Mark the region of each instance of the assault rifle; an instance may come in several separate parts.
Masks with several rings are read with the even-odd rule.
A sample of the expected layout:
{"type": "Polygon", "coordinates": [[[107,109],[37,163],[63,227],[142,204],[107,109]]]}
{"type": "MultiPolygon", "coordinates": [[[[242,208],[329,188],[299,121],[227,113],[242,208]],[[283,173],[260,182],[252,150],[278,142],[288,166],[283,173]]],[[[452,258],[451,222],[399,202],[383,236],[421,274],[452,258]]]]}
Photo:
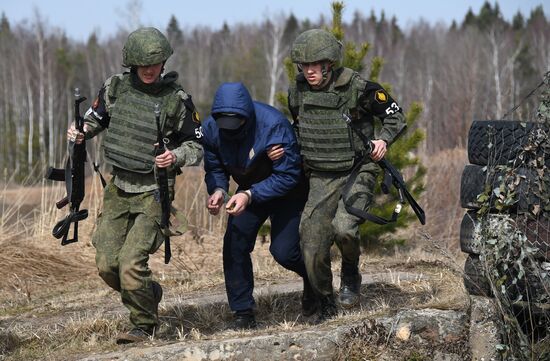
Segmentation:
{"type": "MultiPolygon", "coordinates": [[[[159,187],[158,194],[162,211],[160,227],[164,236],[165,252],[165,264],[168,264],[171,258],[170,235],[170,215],[171,207],[170,192],[168,182],[168,173],[167,168],[161,168],[157,167],[156,172],[157,182],[159,187]]],[[[157,131],[157,141],[158,145],[155,154],[157,156],[165,152],[165,144],[168,143],[168,139],[164,138],[161,130],[160,121],[160,108],[158,104],[155,104],[155,111],[154,109],[157,131]]]]}
{"type": "MultiPolygon", "coordinates": [[[[348,213],[352,214],[364,220],[369,220],[378,224],[387,224],[391,222],[395,222],[405,200],[410,204],[414,212],[422,225],[425,225],[425,214],[423,210],[407,189],[404,179],[400,173],[390,162],[383,158],[376,163],[384,170],[384,180],[381,186],[382,190],[385,194],[389,194],[389,189],[392,185],[398,190],[399,198],[399,202],[396,206],[392,215],[392,218],[388,220],[378,216],[370,214],[357,208],[352,207],[345,202],[345,206],[348,213]]],[[[345,112],[342,116],[344,120],[352,130],[361,140],[364,144],[369,155],[372,151],[372,143],[352,121],[350,117],[345,112]]],[[[358,163],[355,167],[350,176],[350,180],[344,189],[343,194],[347,195],[359,170],[361,163],[358,163]]]]}
{"type": "MultiPolygon", "coordinates": [[[[88,218],[88,209],[80,210],[80,205],[84,198],[85,194],[85,173],[86,151],[86,142],[84,141],[80,144],[76,144],[75,139],[69,141],[68,146],[68,157],[65,169],[56,168],[50,167],[47,171],[46,178],[55,181],[64,181],[66,186],[66,196],[56,203],[56,208],[61,209],[70,203],[70,208],[69,215],[57,223],[53,228],[52,235],[56,238],[61,239],[61,245],[66,245],[78,241],[78,222],[88,218]],[[68,239],[68,235],[71,223],[74,223],[74,231],[72,239],[68,239]]],[[[84,119],[80,114],[80,105],[86,98],[81,96],[78,88],[75,88],[74,115],[75,113],[75,126],[79,132],[84,133],[84,119]]]]}

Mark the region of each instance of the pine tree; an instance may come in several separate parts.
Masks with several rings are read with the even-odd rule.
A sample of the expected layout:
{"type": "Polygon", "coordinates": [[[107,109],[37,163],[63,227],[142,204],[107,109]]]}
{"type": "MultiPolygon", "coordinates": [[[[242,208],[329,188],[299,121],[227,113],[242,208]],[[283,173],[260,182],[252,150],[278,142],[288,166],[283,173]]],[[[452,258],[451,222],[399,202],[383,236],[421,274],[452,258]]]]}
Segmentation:
{"type": "MultiPolygon", "coordinates": [[[[423,182],[426,170],[417,156],[412,153],[425,138],[424,131],[413,126],[422,110],[422,105],[414,101],[406,114],[406,118],[409,129],[405,134],[390,147],[386,157],[394,166],[401,170],[405,170],[408,176],[407,186],[412,195],[416,198],[425,190],[423,182]]],[[[362,71],[364,67],[363,61],[370,49],[370,44],[366,42],[358,45],[353,42],[345,41],[345,34],[342,25],[342,13],[345,3],[336,1],[332,3],[333,24],[330,30],[343,44],[343,54],[342,65],[358,72],[362,71]]],[[[360,231],[363,245],[379,243],[400,228],[404,228],[413,221],[416,222],[416,215],[405,206],[397,222],[382,226],[367,222],[360,227],[360,231]]],[[[397,196],[396,192],[392,191],[392,196],[378,196],[370,210],[374,214],[389,218],[392,213],[396,203],[397,196]]],[[[384,62],[383,58],[374,56],[371,61],[368,80],[377,81],[384,62]]],[[[289,81],[294,81],[297,70],[291,59],[287,58],[284,63],[289,81]]],[[[286,94],[279,93],[278,100],[288,114],[288,105],[286,94]]],[[[380,183],[382,179],[382,173],[376,189],[376,194],[381,195],[380,183]]],[[[382,84],[387,91],[391,94],[391,86],[387,84],[382,84]]],[[[383,14],[381,22],[385,21],[383,14]]]]}
{"type": "Polygon", "coordinates": [[[179,25],[177,18],[173,15],[171,15],[168,25],[166,30],[168,39],[172,46],[182,46],[183,38],[183,33],[179,25]]]}
{"type": "Polygon", "coordinates": [[[514,31],[518,31],[523,30],[525,25],[525,21],[523,16],[519,10],[513,18],[512,23],[512,28],[514,31]]]}

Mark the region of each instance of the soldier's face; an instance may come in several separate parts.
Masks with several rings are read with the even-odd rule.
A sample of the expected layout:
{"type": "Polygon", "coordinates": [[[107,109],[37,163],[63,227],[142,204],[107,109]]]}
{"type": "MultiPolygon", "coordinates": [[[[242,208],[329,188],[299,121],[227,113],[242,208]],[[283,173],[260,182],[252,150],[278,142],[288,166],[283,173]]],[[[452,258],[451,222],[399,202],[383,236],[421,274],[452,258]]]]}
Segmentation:
{"type": "Polygon", "coordinates": [[[156,64],[148,66],[138,66],[137,69],[137,73],[141,81],[146,84],[151,84],[155,82],[159,77],[161,73],[162,69],[162,63],[158,63],[160,64],[156,64]]]}
{"type": "Polygon", "coordinates": [[[312,63],[304,63],[300,64],[306,79],[310,86],[315,87],[321,85],[323,81],[322,68],[322,62],[314,62],[312,63]]]}

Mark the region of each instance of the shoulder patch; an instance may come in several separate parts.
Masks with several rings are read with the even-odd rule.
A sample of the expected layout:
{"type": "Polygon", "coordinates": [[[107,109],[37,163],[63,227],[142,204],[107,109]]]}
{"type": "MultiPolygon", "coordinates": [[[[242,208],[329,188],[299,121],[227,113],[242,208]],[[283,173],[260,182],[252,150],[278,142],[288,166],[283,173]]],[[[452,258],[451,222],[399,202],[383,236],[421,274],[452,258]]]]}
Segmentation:
{"type": "Polygon", "coordinates": [[[190,112],[192,121],[198,124],[200,124],[200,116],[192,100],[192,97],[184,91],[180,90],[178,93],[181,99],[185,106],[190,112]]]}
{"type": "Polygon", "coordinates": [[[199,114],[196,110],[192,112],[192,120],[196,123],[200,124],[201,120],[200,122],[200,116],[199,114]]]}
{"type": "Polygon", "coordinates": [[[375,92],[375,99],[378,103],[382,104],[387,102],[389,98],[387,93],[384,90],[380,89],[375,92]]]}

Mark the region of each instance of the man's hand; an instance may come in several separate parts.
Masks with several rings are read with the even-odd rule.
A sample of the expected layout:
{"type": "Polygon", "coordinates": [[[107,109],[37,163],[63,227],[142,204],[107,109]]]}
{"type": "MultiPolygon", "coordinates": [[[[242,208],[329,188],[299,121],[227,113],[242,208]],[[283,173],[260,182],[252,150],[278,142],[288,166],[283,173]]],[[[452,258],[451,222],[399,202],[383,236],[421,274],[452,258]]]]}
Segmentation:
{"type": "MultiPolygon", "coordinates": [[[[67,137],[68,141],[73,142],[76,144],[80,144],[84,141],[85,135],[84,133],[79,132],[76,128],[74,123],[73,122],[67,131],[67,137]]],[[[84,124],[84,132],[86,132],[87,128],[86,124],[84,124]]]]}
{"type": "Polygon", "coordinates": [[[157,156],[156,155],[155,162],[156,166],[160,168],[165,168],[171,165],[176,162],[176,157],[174,153],[171,151],[165,148],[165,152],[157,156]]]}
{"type": "Polygon", "coordinates": [[[281,158],[284,154],[284,149],[281,144],[277,144],[270,147],[267,151],[267,155],[271,161],[275,161],[281,158]]]}
{"type": "Polygon", "coordinates": [[[372,159],[376,162],[380,161],[385,155],[387,151],[387,145],[385,141],[383,140],[372,140],[371,142],[373,146],[373,147],[372,151],[370,155],[372,159]]]}
{"type": "Polygon", "coordinates": [[[226,206],[226,209],[227,213],[231,215],[236,216],[240,215],[246,208],[249,202],[249,197],[246,193],[242,192],[239,192],[231,197],[226,206]]]}
{"type": "Polygon", "coordinates": [[[224,195],[222,191],[218,190],[213,193],[213,194],[209,196],[207,203],[207,208],[210,214],[214,215],[218,215],[224,200],[224,195]]]}

